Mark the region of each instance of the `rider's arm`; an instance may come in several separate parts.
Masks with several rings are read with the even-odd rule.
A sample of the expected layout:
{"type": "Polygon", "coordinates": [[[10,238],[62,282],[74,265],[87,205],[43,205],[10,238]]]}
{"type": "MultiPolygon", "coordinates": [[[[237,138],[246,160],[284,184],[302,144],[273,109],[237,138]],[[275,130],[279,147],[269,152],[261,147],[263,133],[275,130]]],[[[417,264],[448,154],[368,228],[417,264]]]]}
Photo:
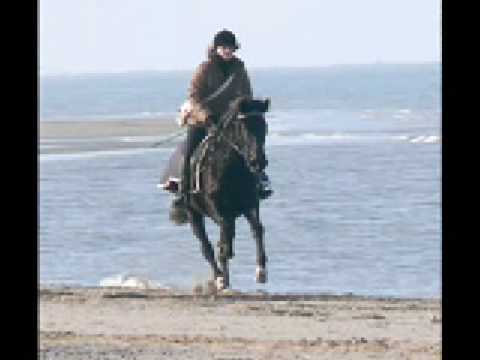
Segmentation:
{"type": "Polygon", "coordinates": [[[242,75],[241,80],[242,78],[241,85],[242,89],[242,93],[241,95],[250,97],[251,98],[253,97],[253,93],[252,91],[250,79],[247,71],[245,67],[243,67],[243,71],[241,73],[242,75]]]}
{"type": "Polygon", "coordinates": [[[206,62],[199,65],[192,79],[188,94],[192,105],[192,117],[198,122],[205,122],[211,114],[211,111],[206,104],[202,104],[202,100],[206,98],[208,89],[208,83],[207,79],[208,69],[208,65],[206,62]]]}

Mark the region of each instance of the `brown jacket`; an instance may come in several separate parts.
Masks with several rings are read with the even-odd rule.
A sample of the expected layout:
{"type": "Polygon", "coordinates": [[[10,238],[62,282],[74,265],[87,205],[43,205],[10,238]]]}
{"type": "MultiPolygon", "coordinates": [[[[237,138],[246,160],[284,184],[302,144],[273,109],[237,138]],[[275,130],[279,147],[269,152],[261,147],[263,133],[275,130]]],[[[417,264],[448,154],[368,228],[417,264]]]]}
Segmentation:
{"type": "Polygon", "coordinates": [[[198,66],[191,82],[188,96],[192,106],[192,111],[191,118],[193,118],[193,123],[204,123],[210,115],[219,116],[227,110],[230,102],[240,96],[245,96],[252,97],[252,91],[249,77],[245,68],[243,61],[235,57],[230,61],[231,73],[235,74],[233,81],[229,84],[227,88],[216,97],[206,102],[204,100],[218,89],[227,79],[222,69],[210,51],[209,59],[198,66]]]}

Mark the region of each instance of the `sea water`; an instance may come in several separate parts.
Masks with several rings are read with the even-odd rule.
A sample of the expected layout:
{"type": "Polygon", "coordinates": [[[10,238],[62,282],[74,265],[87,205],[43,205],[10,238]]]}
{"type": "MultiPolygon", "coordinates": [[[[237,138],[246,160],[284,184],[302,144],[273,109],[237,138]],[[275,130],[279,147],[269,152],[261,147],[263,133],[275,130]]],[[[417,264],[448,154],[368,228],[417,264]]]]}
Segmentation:
{"type": "MultiPolygon", "coordinates": [[[[342,66],[306,69],[263,69],[250,71],[255,94],[272,98],[272,110],[267,115],[269,129],[266,145],[270,175],[275,193],[261,204],[261,218],[264,225],[269,281],[265,286],[255,284],[255,243],[245,218],[238,219],[235,243],[235,256],[231,263],[232,287],[244,291],[264,290],[271,292],[344,294],[408,297],[439,297],[441,293],[441,153],[440,64],[415,65],[386,65],[342,66]]],[[[43,154],[40,146],[39,165],[39,268],[41,284],[93,286],[119,283],[123,279],[140,279],[142,283],[189,289],[210,277],[210,271],[189,226],[175,226],[167,219],[171,196],[155,187],[174,145],[165,147],[99,152],[60,154],[43,154]]],[[[136,73],[41,77],[40,85],[40,121],[162,117],[173,115],[185,96],[191,72],[147,72],[136,73]]],[[[217,226],[207,219],[207,229],[214,245],[220,236],[217,226]]]]}

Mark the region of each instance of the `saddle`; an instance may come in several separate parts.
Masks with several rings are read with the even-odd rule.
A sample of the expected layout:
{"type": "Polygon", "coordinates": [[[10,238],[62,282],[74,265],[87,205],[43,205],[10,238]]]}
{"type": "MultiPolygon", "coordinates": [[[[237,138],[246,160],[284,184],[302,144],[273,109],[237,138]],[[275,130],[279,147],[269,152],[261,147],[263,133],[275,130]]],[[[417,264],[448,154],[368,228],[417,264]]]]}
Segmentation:
{"type": "Polygon", "coordinates": [[[215,132],[209,129],[208,134],[196,148],[193,153],[190,159],[190,177],[189,181],[190,185],[189,193],[197,193],[203,190],[207,190],[208,193],[212,192],[215,189],[206,189],[204,185],[205,184],[201,184],[201,172],[204,167],[204,161],[206,157],[209,152],[214,152],[216,143],[215,132]]]}
{"type": "MultiPolygon", "coordinates": [[[[179,191],[183,170],[185,147],[185,142],[180,142],[175,150],[172,154],[157,186],[162,189],[176,194],[179,191]]],[[[209,133],[197,147],[192,155],[190,159],[190,191],[195,193],[201,191],[200,176],[200,171],[203,164],[203,160],[208,150],[212,143],[211,139],[213,134],[209,133]]]]}
{"type": "MultiPolygon", "coordinates": [[[[208,187],[201,183],[201,173],[204,168],[204,161],[209,151],[215,152],[216,144],[218,138],[216,135],[217,131],[214,125],[209,130],[207,135],[197,147],[190,158],[190,175],[189,182],[190,186],[189,193],[197,193],[201,191],[212,193],[216,191],[213,184],[209,184],[208,187]]],[[[158,187],[176,194],[180,188],[179,184],[182,178],[184,158],[184,144],[182,141],[177,147],[170,159],[167,167],[164,172],[158,187]]],[[[231,112],[227,113],[222,116],[224,121],[232,116],[243,116],[248,113],[264,113],[269,108],[269,100],[261,101],[251,101],[245,105],[240,102],[241,106],[237,108],[233,107],[235,115],[231,112]]],[[[215,166],[211,166],[207,168],[215,178],[215,166]]]]}

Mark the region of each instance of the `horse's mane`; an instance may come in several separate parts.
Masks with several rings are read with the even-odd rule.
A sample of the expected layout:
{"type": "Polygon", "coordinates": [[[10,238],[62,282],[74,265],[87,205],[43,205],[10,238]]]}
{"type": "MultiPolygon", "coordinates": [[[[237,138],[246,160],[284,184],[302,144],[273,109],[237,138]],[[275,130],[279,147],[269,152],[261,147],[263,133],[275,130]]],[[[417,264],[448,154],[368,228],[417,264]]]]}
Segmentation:
{"type": "MultiPolygon", "coordinates": [[[[240,135],[234,132],[239,130],[242,126],[244,131],[263,132],[260,136],[265,136],[265,129],[261,129],[260,126],[266,126],[264,122],[256,121],[248,121],[249,117],[254,117],[262,116],[268,107],[268,103],[264,104],[263,107],[256,103],[252,107],[252,100],[244,97],[240,97],[231,103],[228,109],[219,120],[217,125],[212,129],[210,129],[209,135],[197,149],[194,155],[196,160],[201,162],[201,189],[208,194],[218,192],[221,187],[227,185],[223,183],[228,181],[228,185],[235,185],[237,178],[240,179],[247,185],[254,182],[252,171],[250,170],[246,161],[232,145],[232,139],[240,135]],[[257,129],[252,127],[260,127],[257,129]],[[242,120],[243,124],[239,123],[242,120]]],[[[193,171],[192,175],[196,176],[197,171],[193,171]]]]}

